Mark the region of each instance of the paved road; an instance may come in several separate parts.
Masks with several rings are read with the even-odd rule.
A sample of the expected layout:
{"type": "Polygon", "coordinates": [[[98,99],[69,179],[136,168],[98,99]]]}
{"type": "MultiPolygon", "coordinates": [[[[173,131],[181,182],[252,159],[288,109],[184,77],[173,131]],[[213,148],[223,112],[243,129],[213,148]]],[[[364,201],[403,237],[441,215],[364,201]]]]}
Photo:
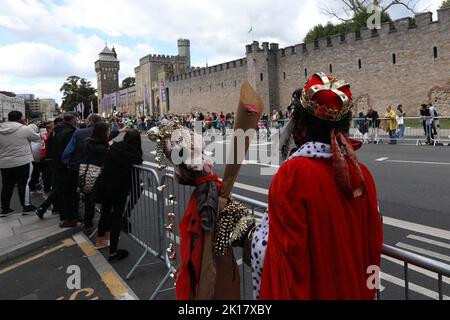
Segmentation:
{"type": "MultiPolygon", "coordinates": [[[[450,265],[450,147],[411,146],[403,145],[394,146],[384,145],[365,145],[359,153],[359,160],[367,165],[373,174],[377,185],[380,208],[384,218],[385,243],[403,249],[429,257],[450,265]]],[[[261,175],[261,169],[270,167],[250,161],[242,169],[234,192],[258,201],[266,202],[268,190],[272,175],[261,175]]],[[[383,273],[382,281],[384,298],[391,299],[402,299],[404,295],[403,268],[397,261],[384,257],[383,262],[383,273]]],[[[415,269],[410,272],[411,286],[411,299],[437,299],[437,277],[421,269],[415,269]]],[[[155,168],[154,144],[144,138],[143,145],[147,167],[155,168]]],[[[450,297],[450,279],[444,277],[444,294],[450,297]]],[[[262,140],[259,144],[254,143],[250,149],[268,148],[268,144],[262,140]]],[[[219,175],[223,172],[223,165],[218,165],[214,168],[219,175]]],[[[227,142],[215,142],[215,147],[224,148],[227,142]]],[[[185,206],[182,199],[174,211],[185,206]]]]}
{"type": "MultiPolygon", "coordinates": [[[[385,243],[450,264],[450,192],[449,188],[450,174],[450,147],[426,147],[375,145],[366,145],[359,153],[360,160],[367,165],[374,175],[378,188],[380,208],[384,216],[385,243]]],[[[0,299],[57,299],[63,297],[68,300],[74,291],[66,290],[65,284],[68,276],[66,272],[67,266],[75,264],[82,266],[84,287],[94,289],[94,294],[88,298],[110,299],[114,298],[91,265],[77,246],[65,246],[34,261],[18,266],[23,261],[32,256],[41,254],[42,250],[0,266],[0,286],[10,288],[0,299]],[[2,275],[2,271],[12,265],[17,266],[2,275]]],[[[156,210],[155,193],[156,183],[151,175],[143,175],[143,185],[146,190],[136,206],[131,218],[132,226],[132,233],[157,249],[156,226],[161,223],[155,214],[156,210]]],[[[142,299],[148,299],[168,272],[165,264],[152,256],[149,252],[127,282],[128,286],[142,299]]],[[[252,163],[243,166],[234,192],[265,203],[272,176],[261,176],[261,169],[269,167],[252,163]]],[[[382,282],[384,299],[404,299],[403,266],[397,261],[384,256],[382,282]]],[[[410,299],[437,299],[437,276],[424,270],[415,268],[410,271],[410,299]]],[[[144,248],[124,234],[121,236],[120,247],[130,250],[130,258],[114,265],[115,271],[125,280],[144,252],[144,248]]],[[[172,194],[177,197],[175,202],[165,201],[166,212],[177,212],[176,227],[177,227],[190,193],[174,186],[168,181],[166,195],[172,194]]],[[[145,166],[155,168],[154,144],[144,138],[145,166]]],[[[168,280],[162,289],[168,289],[157,298],[162,299],[174,299],[173,281],[168,280]]],[[[246,298],[251,298],[251,276],[248,268],[240,263],[245,275],[246,298]]],[[[450,297],[450,279],[444,277],[444,294],[450,297]]],[[[220,175],[224,167],[218,164],[215,169],[220,175]]],[[[241,262],[241,252],[236,249],[236,257],[241,262]]],[[[260,146],[254,145],[251,148],[268,147],[263,141],[260,146]]],[[[87,298],[84,292],[75,297],[79,299],[87,298]]],[[[163,253],[166,249],[169,241],[160,249],[163,253]]],[[[108,250],[103,250],[103,256],[107,256],[108,250]]],[[[225,143],[216,144],[223,148],[225,143]]],[[[264,211],[259,207],[258,212],[264,211]]]]}

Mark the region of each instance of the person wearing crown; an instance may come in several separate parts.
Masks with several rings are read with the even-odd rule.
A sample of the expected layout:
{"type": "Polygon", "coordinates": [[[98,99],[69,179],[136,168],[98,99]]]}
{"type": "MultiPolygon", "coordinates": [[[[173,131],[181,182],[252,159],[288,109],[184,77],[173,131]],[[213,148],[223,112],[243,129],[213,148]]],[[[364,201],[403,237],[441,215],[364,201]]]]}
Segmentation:
{"type": "Polygon", "coordinates": [[[376,187],[372,176],[368,169],[357,160],[356,152],[362,144],[348,138],[353,108],[350,84],[318,72],[308,81],[303,89],[294,91],[292,103],[293,113],[288,127],[297,147],[289,154],[289,158],[281,167],[272,182],[269,192],[268,213],[253,234],[251,245],[253,281],[256,298],[263,300],[371,300],[375,298],[377,286],[369,280],[380,265],[383,235],[382,222],[378,207],[376,187]]]}
{"type": "Polygon", "coordinates": [[[177,118],[161,128],[152,128],[148,133],[149,139],[157,144],[157,159],[160,169],[164,169],[167,164],[174,165],[174,175],[178,184],[195,187],[179,226],[180,238],[180,257],[181,263],[175,276],[177,300],[239,300],[240,294],[239,270],[232,252],[217,257],[214,250],[215,241],[214,234],[220,210],[219,200],[222,183],[213,170],[213,163],[205,154],[205,146],[202,136],[183,126],[177,118]]]}

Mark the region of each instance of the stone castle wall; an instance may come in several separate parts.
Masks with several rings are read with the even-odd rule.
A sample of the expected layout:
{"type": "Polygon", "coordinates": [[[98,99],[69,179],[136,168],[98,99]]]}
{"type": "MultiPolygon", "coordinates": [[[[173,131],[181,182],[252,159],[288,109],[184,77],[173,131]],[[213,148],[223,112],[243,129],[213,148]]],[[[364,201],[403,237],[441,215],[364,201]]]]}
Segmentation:
{"type": "Polygon", "coordinates": [[[313,73],[321,71],[349,81],[352,85],[352,89],[359,112],[366,112],[370,105],[383,114],[387,105],[397,106],[402,103],[409,116],[417,116],[421,103],[435,102],[442,114],[450,115],[450,9],[438,10],[438,21],[433,22],[431,12],[418,15],[413,19],[406,18],[390,23],[383,24],[382,29],[375,33],[366,29],[359,32],[336,36],[326,39],[321,39],[315,43],[301,44],[281,49],[275,44],[263,43],[261,48],[257,42],[246,47],[246,58],[207,68],[203,68],[169,78],[167,84],[170,94],[170,113],[185,113],[193,111],[228,112],[235,111],[239,97],[239,86],[248,79],[266,103],[266,113],[281,108],[286,109],[290,102],[291,95],[294,90],[303,86],[305,82],[313,73]]]}
{"type": "Polygon", "coordinates": [[[236,111],[237,105],[239,98],[240,87],[247,78],[247,61],[242,59],[207,68],[196,69],[184,74],[176,76],[166,84],[169,89],[170,103],[170,113],[181,114],[192,112],[218,112],[222,111],[226,113],[236,111]]]}

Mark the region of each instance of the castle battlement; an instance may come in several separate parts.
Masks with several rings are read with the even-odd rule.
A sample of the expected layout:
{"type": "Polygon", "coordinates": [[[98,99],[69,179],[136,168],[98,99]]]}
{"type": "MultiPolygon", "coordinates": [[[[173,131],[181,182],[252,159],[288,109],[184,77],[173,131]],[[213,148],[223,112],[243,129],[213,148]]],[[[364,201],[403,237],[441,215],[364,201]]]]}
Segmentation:
{"type": "Polygon", "coordinates": [[[216,65],[207,67],[195,67],[190,69],[185,73],[176,75],[169,78],[169,82],[173,82],[191,79],[191,78],[205,76],[213,73],[220,72],[235,68],[246,67],[247,63],[246,57],[241,59],[235,60],[216,65]]]}
{"type": "Polygon", "coordinates": [[[362,29],[355,32],[351,32],[343,34],[337,34],[329,37],[321,38],[315,41],[307,43],[302,43],[284,48],[278,49],[276,44],[271,44],[269,48],[267,43],[263,43],[261,48],[256,40],[251,44],[246,46],[246,54],[268,51],[276,51],[279,57],[283,57],[291,55],[307,53],[329,48],[334,48],[355,43],[361,41],[375,39],[384,39],[392,35],[406,34],[414,29],[419,32],[431,27],[435,28],[436,25],[445,24],[449,26],[448,32],[450,32],[450,8],[438,10],[438,21],[432,21],[432,12],[427,12],[415,15],[414,18],[407,17],[391,22],[382,23],[381,29],[377,30],[371,30],[367,28],[362,29]]]}
{"type": "Polygon", "coordinates": [[[166,55],[156,54],[150,54],[140,59],[140,65],[142,65],[146,63],[165,63],[178,62],[182,62],[187,58],[180,56],[166,55]]]}

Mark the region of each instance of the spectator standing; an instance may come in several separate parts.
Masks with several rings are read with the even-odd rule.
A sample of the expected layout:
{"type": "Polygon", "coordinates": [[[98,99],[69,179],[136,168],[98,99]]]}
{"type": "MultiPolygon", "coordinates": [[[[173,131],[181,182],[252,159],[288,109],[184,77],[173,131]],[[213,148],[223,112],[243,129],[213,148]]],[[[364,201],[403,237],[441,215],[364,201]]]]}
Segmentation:
{"type": "Polygon", "coordinates": [[[369,122],[369,127],[372,128],[373,134],[373,141],[375,144],[378,143],[379,139],[378,138],[379,128],[380,124],[379,115],[377,111],[371,108],[369,108],[368,112],[366,116],[366,117],[369,122]]]}
{"type": "MultiPolygon", "coordinates": [[[[43,172],[42,168],[40,155],[42,146],[42,138],[41,136],[41,141],[37,142],[31,142],[31,148],[33,156],[32,169],[32,173],[29,182],[27,186],[28,187],[28,191],[33,193],[42,190],[42,186],[40,184],[41,173],[43,172]]],[[[36,133],[40,135],[40,131],[38,126],[34,124],[28,126],[36,133]]]]}
{"type": "Polygon", "coordinates": [[[438,135],[437,128],[439,128],[439,117],[440,115],[435,105],[434,105],[430,103],[429,106],[430,114],[432,118],[432,127],[434,136],[436,136],[438,135]]]}
{"type": "Polygon", "coordinates": [[[78,207],[75,206],[76,200],[72,192],[73,188],[73,174],[67,165],[62,160],[63,155],[76,130],[77,118],[75,114],[71,112],[64,114],[64,123],[55,130],[55,134],[52,140],[53,148],[54,150],[52,155],[55,162],[55,166],[57,167],[57,180],[56,182],[58,206],[60,210],[61,228],[73,228],[77,226],[78,212],[78,207]]]}
{"type": "MultiPolygon", "coordinates": [[[[99,122],[94,125],[92,136],[86,139],[86,158],[81,162],[86,164],[101,167],[103,166],[106,155],[109,149],[109,143],[111,135],[111,131],[109,125],[103,122],[99,122]]],[[[93,221],[95,214],[95,203],[92,198],[92,194],[85,194],[85,208],[84,227],[87,234],[91,234],[94,230],[93,225],[93,221]]],[[[109,240],[109,234],[108,237],[109,240]]]]}
{"type": "Polygon", "coordinates": [[[53,213],[61,213],[61,199],[60,195],[61,193],[58,187],[58,167],[55,160],[55,149],[54,138],[56,134],[62,126],[64,120],[58,117],[54,121],[51,130],[45,140],[45,154],[43,160],[44,166],[49,172],[50,177],[51,181],[51,192],[47,198],[40,206],[35,212],[37,216],[42,220],[44,215],[50,206],[53,205],[53,213]]]}
{"type": "Polygon", "coordinates": [[[432,145],[434,138],[434,136],[432,128],[432,122],[433,116],[432,118],[430,110],[426,104],[422,104],[422,106],[420,110],[420,113],[422,120],[421,119],[423,126],[424,130],[424,134],[426,137],[426,144],[432,145]]]}
{"type": "Polygon", "coordinates": [[[390,105],[386,109],[385,117],[387,120],[387,124],[386,129],[389,133],[390,140],[389,144],[397,144],[396,135],[398,129],[397,116],[395,112],[390,105]]]}
{"type": "Polygon", "coordinates": [[[10,208],[10,202],[13,194],[14,188],[17,185],[20,202],[23,208],[25,214],[33,211],[37,209],[30,204],[26,192],[28,181],[31,173],[33,157],[30,145],[31,142],[40,142],[40,136],[29,127],[25,126],[22,119],[23,115],[18,111],[11,111],[8,115],[8,121],[0,124],[0,168],[2,176],[1,209],[0,217],[6,217],[15,211],[10,208]]]}
{"type": "Polygon", "coordinates": [[[115,261],[124,259],[130,254],[125,250],[119,250],[118,247],[122,218],[127,204],[127,198],[131,190],[132,184],[132,166],[142,164],[143,160],[142,158],[143,154],[141,144],[141,136],[138,130],[129,130],[126,134],[123,141],[112,145],[105,158],[102,176],[102,192],[103,196],[102,203],[101,216],[98,229],[97,248],[104,248],[108,246],[107,239],[107,233],[110,232],[110,248],[109,261],[115,261]]]}
{"type": "Polygon", "coordinates": [[[402,139],[404,138],[405,128],[405,123],[404,118],[406,115],[406,113],[403,109],[402,105],[399,105],[397,108],[397,119],[399,128],[399,132],[398,136],[401,140],[402,139]]]}

